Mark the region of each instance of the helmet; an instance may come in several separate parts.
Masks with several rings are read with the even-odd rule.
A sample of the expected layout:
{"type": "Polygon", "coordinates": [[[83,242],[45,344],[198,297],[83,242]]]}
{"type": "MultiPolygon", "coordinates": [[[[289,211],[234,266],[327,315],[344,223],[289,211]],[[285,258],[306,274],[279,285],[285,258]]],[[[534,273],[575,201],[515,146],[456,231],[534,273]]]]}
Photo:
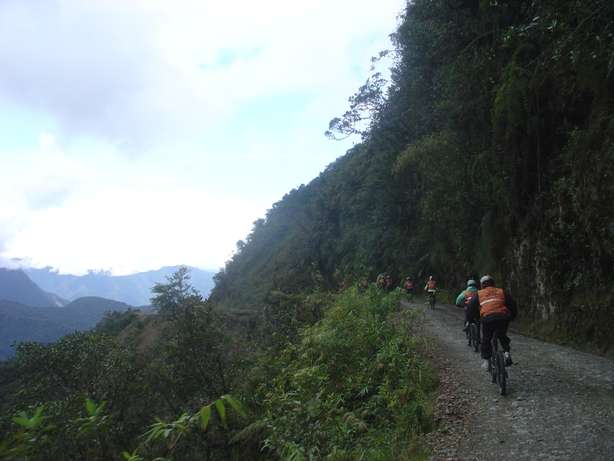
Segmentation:
{"type": "Polygon", "coordinates": [[[471,279],[467,281],[467,287],[474,286],[474,287],[477,286],[477,282],[475,280],[471,279]]]}
{"type": "Polygon", "coordinates": [[[483,285],[489,282],[494,283],[494,279],[492,276],[488,275],[485,275],[480,279],[480,283],[483,287],[483,285]]]}
{"type": "Polygon", "coordinates": [[[433,276],[431,275],[429,275],[429,280],[432,280],[433,278],[433,276]]]}

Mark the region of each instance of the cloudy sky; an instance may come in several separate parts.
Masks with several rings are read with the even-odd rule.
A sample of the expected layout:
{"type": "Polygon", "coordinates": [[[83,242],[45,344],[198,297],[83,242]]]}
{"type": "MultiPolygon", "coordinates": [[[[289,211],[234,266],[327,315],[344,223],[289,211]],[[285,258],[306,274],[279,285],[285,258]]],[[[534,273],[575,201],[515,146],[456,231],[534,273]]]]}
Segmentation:
{"type": "Polygon", "coordinates": [[[82,273],[88,269],[105,269],[120,274],[182,263],[217,270],[231,255],[237,241],[245,237],[254,221],[292,188],[308,182],[352,144],[329,141],[323,135],[329,120],[345,111],[348,98],[369,75],[370,57],[390,47],[388,35],[394,30],[405,0],[233,0],[166,1],[146,0],[3,0],[0,4],[0,265],[11,258],[21,258],[36,266],[54,266],[63,272],[82,273]]]}

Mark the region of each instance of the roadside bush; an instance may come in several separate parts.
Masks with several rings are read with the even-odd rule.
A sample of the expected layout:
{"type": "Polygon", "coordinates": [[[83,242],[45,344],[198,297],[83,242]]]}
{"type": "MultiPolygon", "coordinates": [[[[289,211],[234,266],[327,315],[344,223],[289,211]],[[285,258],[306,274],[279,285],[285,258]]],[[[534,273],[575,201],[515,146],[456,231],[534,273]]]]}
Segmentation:
{"type": "Polygon", "coordinates": [[[269,383],[265,383],[263,405],[268,435],[263,445],[283,459],[301,460],[314,459],[343,460],[368,459],[415,459],[420,456],[420,447],[416,444],[417,435],[429,430],[431,423],[429,396],[434,384],[430,371],[418,354],[415,339],[409,335],[407,323],[414,321],[409,312],[399,312],[400,291],[384,295],[373,288],[361,293],[355,287],[340,294],[318,323],[303,330],[298,343],[288,346],[276,359],[277,373],[269,383]]]}

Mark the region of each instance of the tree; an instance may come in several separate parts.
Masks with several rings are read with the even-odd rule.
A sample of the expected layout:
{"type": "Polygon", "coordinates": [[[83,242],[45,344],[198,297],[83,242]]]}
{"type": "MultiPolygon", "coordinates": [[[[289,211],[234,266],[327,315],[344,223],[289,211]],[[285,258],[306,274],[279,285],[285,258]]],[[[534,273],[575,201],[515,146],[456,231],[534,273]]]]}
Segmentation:
{"type": "Polygon", "coordinates": [[[203,298],[190,284],[190,280],[189,269],[182,265],[177,271],[167,278],[168,283],[156,283],[152,290],[155,295],[151,299],[152,304],[160,315],[176,320],[182,313],[186,314],[195,307],[203,303],[203,298]]]}

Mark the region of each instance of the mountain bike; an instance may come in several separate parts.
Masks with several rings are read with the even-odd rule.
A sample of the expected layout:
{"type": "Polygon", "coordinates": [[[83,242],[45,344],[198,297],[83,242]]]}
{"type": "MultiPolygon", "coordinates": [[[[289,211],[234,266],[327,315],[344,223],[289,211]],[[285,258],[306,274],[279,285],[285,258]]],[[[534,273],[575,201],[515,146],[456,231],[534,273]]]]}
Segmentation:
{"type": "Polygon", "coordinates": [[[505,366],[505,359],[503,351],[500,351],[498,347],[499,340],[498,339],[498,331],[495,329],[491,341],[491,345],[492,351],[488,370],[491,375],[492,383],[496,383],[499,387],[500,395],[504,396],[507,392],[507,381],[508,375],[505,366]]]}
{"type": "Polygon", "coordinates": [[[480,341],[479,328],[478,324],[474,322],[470,322],[469,327],[468,325],[467,332],[468,346],[473,348],[474,352],[478,352],[479,350],[480,341]]]}

